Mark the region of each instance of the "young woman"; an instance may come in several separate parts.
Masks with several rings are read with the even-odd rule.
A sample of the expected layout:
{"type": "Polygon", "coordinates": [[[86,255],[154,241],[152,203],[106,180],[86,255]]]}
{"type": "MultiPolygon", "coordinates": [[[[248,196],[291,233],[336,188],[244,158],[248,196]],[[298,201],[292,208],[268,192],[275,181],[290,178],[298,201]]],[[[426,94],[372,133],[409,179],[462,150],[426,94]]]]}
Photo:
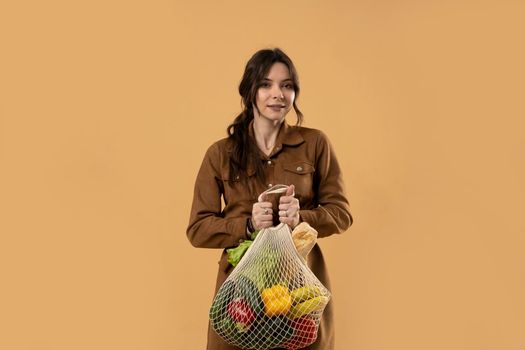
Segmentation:
{"type": "MultiPolygon", "coordinates": [[[[239,88],[243,109],[228,129],[228,137],[215,142],[207,151],[196,179],[193,201],[187,235],[191,243],[196,247],[224,249],[220,260],[216,286],[216,293],[233,268],[228,263],[225,249],[236,246],[256,230],[276,225],[279,221],[288,224],[292,229],[304,220],[318,231],[319,238],[346,231],[352,222],[340,168],[330,143],[321,131],[300,126],[303,116],[295,103],[300,90],[297,73],[291,60],[284,52],[277,48],[261,50],[255,53],[247,63],[239,88]],[[263,200],[258,202],[258,195],[275,184],[289,185],[288,191],[280,199],[278,208],[263,200]],[[295,126],[289,125],[284,119],[293,106],[298,120],[295,126]],[[224,202],[224,208],[221,203],[221,196],[224,202]]],[[[334,330],[332,306],[330,301],[323,314],[316,342],[305,349],[334,350],[334,330]]],[[[323,284],[330,290],[328,275],[321,251],[317,243],[308,256],[308,265],[323,284]]],[[[207,350],[232,350],[237,348],[226,343],[209,327],[207,350]]]]}

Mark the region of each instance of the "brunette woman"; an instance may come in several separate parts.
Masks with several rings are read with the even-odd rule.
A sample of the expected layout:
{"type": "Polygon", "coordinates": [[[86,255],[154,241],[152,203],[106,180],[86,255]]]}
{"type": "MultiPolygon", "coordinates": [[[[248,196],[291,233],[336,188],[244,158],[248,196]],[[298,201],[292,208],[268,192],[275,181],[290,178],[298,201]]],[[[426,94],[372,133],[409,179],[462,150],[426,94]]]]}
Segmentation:
{"type": "MultiPolygon", "coordinates": [[[[276,225],[275,219],[289,225],[292,229],[302,221],[307,222],[318,231],[319,238],[346,231],[352,223],[340,167],[331,145],[325,134],[316,129],[301,127],[303,116],[295,103],[300,91],[297,72],[290,58],[279,48],[257,51],[247,63],[239,88],[243,109],[227,129],[228,137],[217,141],[208,148],[196,179],[193,201],[187,235],[191,243],[196,247],[223,249],[216,284],[216,293],[233,268],[227,262],[226,248],[234,247],[248,238],[253,231],[276,225]],[[271,202],[257,201],[258,195],[275,184],[289,184],[288,192],[281,198],[277,209],[271,202]],[[292,107],[297,117],[295,125],[290,125],[285,119],[292,107]]],[[[334,350],[334,327],[332,302],[329,302],[323,314],[316,342],[305,349],[334,350]]],[[[323,284],[330,290],[328,274],[320,247],[316,244],[308,256],[308,265],[323,284]]],[[[209,327],[207,350],[233,350],[238,348],[225,342],[209,327]]]]}

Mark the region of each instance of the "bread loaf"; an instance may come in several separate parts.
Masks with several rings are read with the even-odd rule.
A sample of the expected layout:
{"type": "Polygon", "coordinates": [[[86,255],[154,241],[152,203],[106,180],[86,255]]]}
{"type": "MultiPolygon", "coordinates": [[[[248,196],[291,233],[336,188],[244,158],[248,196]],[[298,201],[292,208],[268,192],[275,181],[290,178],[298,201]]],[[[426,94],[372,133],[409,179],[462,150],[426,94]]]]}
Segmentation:
{"type": "Polygon", "coordinates": [[[296,248],[300,255],[305,259],[308,254],[316,243],[318,232],[306,222],[303,222],[296,226],[292,233],[292,238],[294,242],[296,248]]]}

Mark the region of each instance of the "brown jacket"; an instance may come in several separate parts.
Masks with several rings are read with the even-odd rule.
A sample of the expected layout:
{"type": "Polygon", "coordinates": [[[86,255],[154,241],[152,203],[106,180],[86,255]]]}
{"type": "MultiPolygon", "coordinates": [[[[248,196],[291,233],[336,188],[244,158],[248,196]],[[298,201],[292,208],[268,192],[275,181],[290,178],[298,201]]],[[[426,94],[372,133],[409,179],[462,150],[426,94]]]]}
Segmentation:
{"type": "MultiPolygon", "coordinates": [[[[284,121],[272,152],[269,157],[260,152],[261,161],[265,164],[266,185],[260,184],[255,178],[253,169],[248,169],[249,181],[245,186],[235,179],[230,179],[229,168],[231,149],[228,139],[223,139],[210,146],[206,153],[196,180],[193,201],[187,235],[192,245],[207,248],[228,248],[236,246],[246,238],[246,219],[251,216],[252,207],[259,194],[275,184],[295,184],[295,195],[300,204],[300,219],[308,223],[318,231],[320,238],[336,233],[341,233],[348,229],[352,222],[339,165],[328,139],[321,131],[304,127],[290,126],[284,121]],[[224,208],[221,202],[221,196],[224,202],[224,208]]],[[[306,349],[334,350],[333,312],[331,301],[324,311],[317,341],[306,349]]],[[[317,244],[308,256],[308,265],[323,284],[330,290],[328,275],[320,248],[317,244]]],[[[216,286],[216,292],[233,269],[228,263],[224,249],[219,264],[216,286]]],[[[208,335],[208,350],[231,350],[239,348],[227,344],[210,329],[208,335]]],[[[252,124],[249,131],[253,135],[252,124]]]]}

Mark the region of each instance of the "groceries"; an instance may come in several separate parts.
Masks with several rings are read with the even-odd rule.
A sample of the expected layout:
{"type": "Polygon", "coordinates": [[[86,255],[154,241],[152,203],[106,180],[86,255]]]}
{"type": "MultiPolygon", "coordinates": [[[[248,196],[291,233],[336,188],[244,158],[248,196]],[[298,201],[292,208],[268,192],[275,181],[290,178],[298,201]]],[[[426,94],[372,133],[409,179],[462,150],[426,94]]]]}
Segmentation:
{"type": "MultiPolygon", "coordinates": [[[[317,241],[317,231],[306,222],[301,222],[292,232],[292,238],[297,251],[304,260],[317,241]]],[[[245,240],[236,247],[227,249],[228,261],[234,268],[238,264],[246,252],[253,242],[252,240],[245,240]]],[[[255,231],[254,237],[256,237],[259,231],[255,231]]]]}
{"type": "Polygon", "coordinates": [[[254,242],[251,240],[245,240],[239,244],[239,246],[232,248],[227,249],[228,258],[228,262],[233,266],[235,267],[240,261],[243,256],[247,250],[251,245],[254,242]]]}
{"type": "Polygon", "coordinates": [[[326,296],[318,296],[311,299],[302,302],[296,305],[291,309],[289,313],[289,317],[293,319],[307,315],[312,313],[316,311],[322,311],[330,299],[326,296]]]}
{"type": "Polygon", "coordinates": [[[246,286],[246,280],[237,284],[230,280],[226,286],[219,291],[210,310],[210,317],[213,327],[218,334],[234,345],[249,349],[270,349],[276,347],[280,347],[292,350],[303,348],[313,343],[317,337],[319,312],[323,310],[329,300],[329,295],[316,295],[323,292],[318,286],[305,286],[292,291],[280,284],[262,290],[259,295],[250,294],[254,285],[248,286],[249,290],[244,290],[242,286],[246,286]],[[316,294],[307,294],[307,299],[299,298],[292,299],[292,295],[298,295],[298,291],[303,290],[316,291],[316,294]],[[232,288],[236,290],[236,293],[232,293],[232,288]]]}
{"type": "MultiPolygon", "coordinates": [[[[307,255],[315,245],[317,241],[318,232],[306,222],[301,222],[293,229],[292,238],[297,251],[302,258],[306,260],[307,255]]],[[[227,249],[228,261],[234,268],[238,264],[259,233],[259,230],[257,230],[251,234],[250,240],[245,240],[240,243],[239,246],[227,249]]],[[[271,202],[273,208],[279,208],[279,199],[287,190],[289,186],[283,185],[275,185],[259,195],[258,201],[267,200],[271,202]]],[[[274,210],[274,224],[278,224],[279,221],[274,210]]]]}
{"type": "Polygon", "coordinates": [[[296,248],[299,254],[305,259],[308,254],[316,243],[318,234],[318,232],[306,222],[302,222],[296,226],[292,233],[292,238],[296,248]]]}
{"type": "Polygon", "coordinates": [[[291,307],[292,303],[292,298],[290,292],[286,286],[278,284],[269,288],[263,289],[261,293],[262,297],[265,307],[265,312],[267,316],[286,315],[289,311],[291,307]]]}
{"type": "Polygon", "coordinates": [[[209,313],[212,328],[227,342],[244,349],[266,350],[276,348],[283,348],[291,350],[301,349],[313,343],[317,338],[320,319],[323,311],[330,299],[330,293],[320,282],[308,267],[304,259],[298,255],[288,225],[282,224],[276,227],[262,230],[228,278],[217,292],[209,313]]]}
{"type": "Polygon", "coordinates": [[[252,323],[255,319],[255,314],[253,310],[246,300],[241,298],[236,298],[230,302],[227,306],[227,312],[229,317],[234,321],[239,332],[243,332],[248,330],[252,323]]]}
{"type": "Polygon", "coordinates": [[[317,339],[318,329],[317,325],[314,319],[308,316],[305,316],[295,319],[291,322],[294,334],[288,341],[283,344],[284,349],[294,350],[303,348],[313,343],[317,339]]]}

